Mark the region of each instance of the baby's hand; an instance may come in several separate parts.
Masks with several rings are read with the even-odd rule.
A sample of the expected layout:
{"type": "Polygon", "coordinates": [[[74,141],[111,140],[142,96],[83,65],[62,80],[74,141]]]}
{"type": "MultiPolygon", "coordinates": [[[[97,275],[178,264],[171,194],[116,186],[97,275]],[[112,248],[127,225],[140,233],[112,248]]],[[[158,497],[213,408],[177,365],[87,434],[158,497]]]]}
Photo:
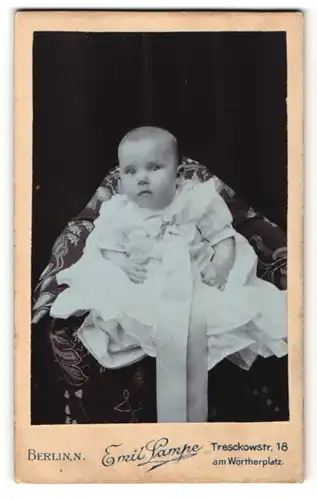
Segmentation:
{"type": "Polygon", "coordinates": [[[148,259],[139,260],[129,258],[125,253],[118,252],[104,251],[102,253],[104,257],[108,260],[110,260],[117,265],[127,274],[131,281],[135,283],[142,283],[146,280],[147,276],[147,270],[146,266],[148,259]]]}
{"type": "Polygon", "coordinates": [[[121,267],[128,276],[129,278],[132,282],[141,284],[142,283],[147,279],[147,269],[146,264],[148,263],[148,259],[146,260],[135,260],[128,257],[126,257],[126,260],[121,267]]]}
{"type": "Polygon", "coordinates": [[[228,275],[228,271],[225,267],[212,262],[208,262],[204,267],[201,272],[202,279],[204,283],[208,285],[213,286],[221,290],[224,290],[225,285],[227,281],[228,275]]]}

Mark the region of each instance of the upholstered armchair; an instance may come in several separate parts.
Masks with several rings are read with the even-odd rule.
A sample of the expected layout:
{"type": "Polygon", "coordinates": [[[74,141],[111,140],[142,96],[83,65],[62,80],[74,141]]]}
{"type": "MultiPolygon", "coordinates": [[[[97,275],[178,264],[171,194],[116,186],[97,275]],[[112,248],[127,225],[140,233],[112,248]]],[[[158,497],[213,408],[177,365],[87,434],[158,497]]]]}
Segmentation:
{"type": "MultiPolygon", "coordinates": [[[[54,366],[52,377],[63,401],[63,413],[58,420],[48,423],[101,423],[156,422],[156,402],[155,359],[146,357],[136,364],[117,370],[108,370],[100,366],[77,339],[76,332],[84,317],[74,317],[67,320],[56,320],[49,316],[50,308],[55,298],[63,288],[57,284],[55,277],[60,270],[69,267],[80,258],[88,235],[92,229],[102,203],[120,190],[119,172],[116,167],[106,177],[84,210],[68,224],[53,246],[51,258],[39,280],[33,297],[32,341],[33,347],[41,336],[47,340],[52,363],[46,366],[54,366]]],[[[249,372],[244,372],[225,360],[209,373],[209,421],[255,421],[286,420],[288,416],[287,373],[287,360],[258,360],[249,372]]],[[[286,289],[286,263],[287,259],[286,236],[280,228],[240,200],[233,190],[214,176],[218,191],[224,199],[232,213],[234,227],[249,240],[258,256],[258,276],[282,289],[286,289]]],[[[183,158],[180,173],[181,179],[195,178],[199,183],[207,180],[213,176],[206,167],[191,159],[183,158]]],[[[41,377],[38,373],[32,376],[32,391],[41,391],[41,377]]]]}

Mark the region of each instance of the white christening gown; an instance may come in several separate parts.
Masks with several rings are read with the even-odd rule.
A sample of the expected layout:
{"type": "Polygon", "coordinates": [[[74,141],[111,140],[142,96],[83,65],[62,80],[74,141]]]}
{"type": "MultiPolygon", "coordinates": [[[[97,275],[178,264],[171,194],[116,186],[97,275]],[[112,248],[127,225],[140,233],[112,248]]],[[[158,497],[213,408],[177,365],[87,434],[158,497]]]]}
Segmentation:
{"type": "Polygon", "coordinates": [[[83,255],[78,262],[57,274],[57,283],[69,285],[67,289],[59,294],[51,309],[51,317],[66,318],[81,311],[90,311],[78,333],[79,339],[102,366],[111,369],[123,367],[138,361],[146,355],[157,357],[157,399],[158,421],[186,421],[186,374],[188,330],[193,296],[198,299],[199,311],[205,321],[208,349],[208,370],[227,357],[244,369],[249,369],[257,356],[284,356],[287,352],[287,319],[286,294],[256,276],[257,256],[247,240],[233,229],[231,213],[216,189],[212,179],[204,183],[184,182],[178,189],[173,201],[166,209],[156,212],[136,206],[124,195],[116,195],[102,205],[93,231],[88,237],[83,255]],[[214,244],[229,237],[235,237],[235,261],[223,292],[202,282],[200,271],[206,260],[212,259],[214,244]],[[131,258],[149,257],[148,276],[144,284],[136,284],[116,265],[102,256],[101,249],[128,253],[131,258]]]}

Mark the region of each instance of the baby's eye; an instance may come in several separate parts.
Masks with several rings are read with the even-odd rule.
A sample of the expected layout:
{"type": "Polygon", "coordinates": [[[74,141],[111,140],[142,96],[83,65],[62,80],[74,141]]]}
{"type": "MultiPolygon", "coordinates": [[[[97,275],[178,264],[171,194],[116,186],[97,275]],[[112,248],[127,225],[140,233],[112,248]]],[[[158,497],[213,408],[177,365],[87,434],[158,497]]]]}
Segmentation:
{"type": "Polygon", "coordinates": [[[152,164],[154,165],[151,165],[151,170],[154,171],[158,170],[162,168],[161,165],[156,164],[152,164]]]}
{"type": "Polygon", "coordinates": [[[128,167],[125,171],[125,174],[132,175],[134,175],[136,173],[136,169],[131,167],[129,169],[128,167]]]}

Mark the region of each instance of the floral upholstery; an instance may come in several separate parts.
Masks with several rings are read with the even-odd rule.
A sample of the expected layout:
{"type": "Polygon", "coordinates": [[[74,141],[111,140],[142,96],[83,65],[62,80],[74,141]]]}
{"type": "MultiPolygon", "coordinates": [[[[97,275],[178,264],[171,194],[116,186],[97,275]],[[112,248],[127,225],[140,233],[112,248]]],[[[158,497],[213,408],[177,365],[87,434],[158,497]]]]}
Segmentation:
{"type": "MultiPolygon", "coordinates": [[[[49,310],[55,298],[64,287],[57,284],[55,277],[59,271],[75,263],[82,254],[86,239],[92,228],[102,203],[120,190],[119,172],[117,166],[106,177],[84,210],[68,224],[53,246],[50,262],[41,275],[34,293],[33,308],[33,330],[47,336],[63,387],[65,402],[65,412],[61,423],[114,422],[148,422],[156,420],[155,374],[155,359],[147,357],[134,365],[118,370],[108,370],[101,367],[87,351],[77,338],[76,331],[83,320],[83,316],[65,320],[54,320],[49,317],[49,310]]],[[[210,373],[210,386],[209,421],[248,420],[283,420],[288,418],[288,404],[285,392],[287,372],[285,361],[266,360],[257,362],[250,372],[243,373],[226,360],[210,373]],[[230,383],[227,392],[232,392],[231,401],[236,394],[240,394],[240,408],[241,398],[245,398],[246,416],[234,406],[227,408],[229,399],[226,403],[218,391],[230,378],[235,384],[230,383]]],[[[226,202],[233,216],[233,226],[248,239],[258,255],[258,276],[274,284],[281,289],[286,289],[286,266],[287,254],[285,234],[273,223],[240,200],[232,189],[214,176],[218,191],[226,202]]],[[[180,173],[180,179],[194,179],[198,182],[207,180],[213,176],[206,167],[191,159],[183,158],[180,173]]]]}

